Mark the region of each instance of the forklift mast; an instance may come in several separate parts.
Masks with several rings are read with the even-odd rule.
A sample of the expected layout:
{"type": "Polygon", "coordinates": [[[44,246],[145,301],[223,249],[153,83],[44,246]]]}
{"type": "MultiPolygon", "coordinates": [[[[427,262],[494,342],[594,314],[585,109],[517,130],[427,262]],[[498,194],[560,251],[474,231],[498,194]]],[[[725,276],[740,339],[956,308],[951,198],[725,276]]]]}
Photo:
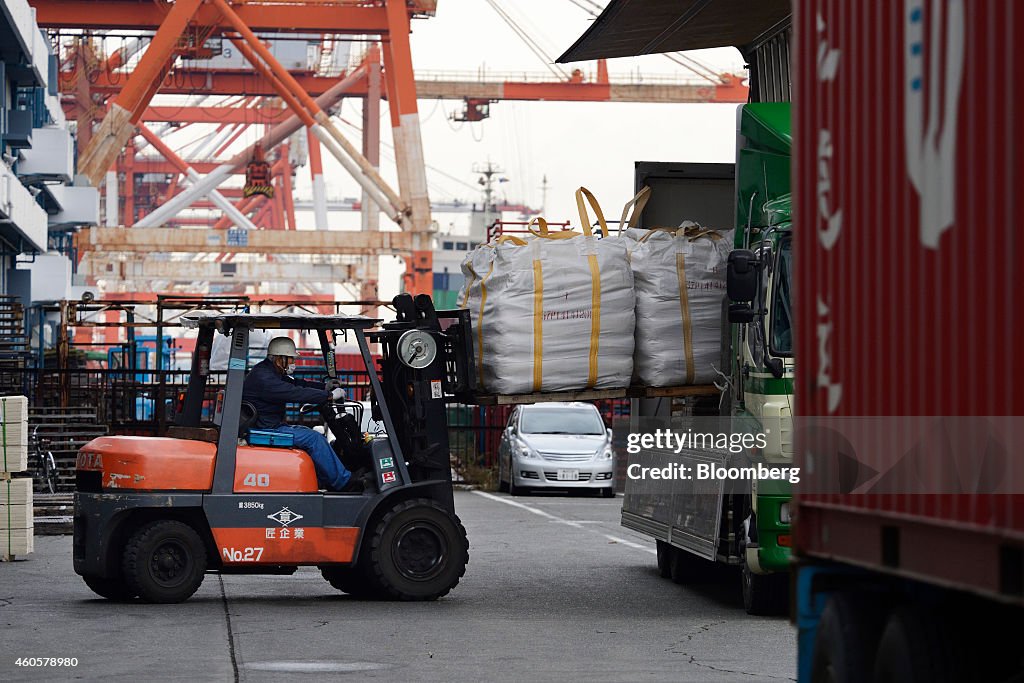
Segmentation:
{"type": "MultiPolygon", "coordinates": [[[[383,324],[383,331],[369,333],[370,340],[381,345],[379,365],[383,398],[391,415],[401,451],[409,463],[409,473],[412,481],[452,479],[448,434],[447,403],[465,399],[472,386],[472,350],[468,333],[469,327],[468,311],[436,312],[428,295],[399,294],[393,301],[397,314],[395,321],[383,324]]],[[[374,402],[374,419],[380,419],[380,406],[374,402]]]]}

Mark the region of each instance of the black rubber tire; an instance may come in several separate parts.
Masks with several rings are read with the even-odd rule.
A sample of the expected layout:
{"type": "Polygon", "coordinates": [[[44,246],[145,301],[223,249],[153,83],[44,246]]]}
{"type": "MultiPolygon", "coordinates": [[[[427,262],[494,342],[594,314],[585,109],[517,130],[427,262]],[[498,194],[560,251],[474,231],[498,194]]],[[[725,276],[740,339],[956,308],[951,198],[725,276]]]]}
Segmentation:
{"type": "Polygon", "coordinates": [[[89,576],[84,576],[83,579],[86,584],[95,594],[112,601],[122,602],[131,600],[136,596],[126,582],[121,579],[114,579],[89,576]]]}
{"type": "Polygon", "coordinates": [[[57,491],[58,485],[58,469],[52,452],[47,451],[43,457],[44,473],[44,482],[49,493],[54,495],[57,491]]]}
{"type": "Polygon", "coordinates": [[[345,566],[347,567],[321,567],[321,576],[334,588],[359,599],[372,599],[377,597],[374,583],[357,567],[345,566]]]}
{"type": "Polygon", "coordinates": [[[509,486],[508,491],[511,496],[522,496],[528,494],[528,489],[525,487],[517,486],[514,481],[514,476],[510,470],[509,477],[509,486]]]}
{"type": "Polygon", "coordinates": [[[509,482],[502,478],[502,468],[500,459],[499,458],[498,473],[498,491],[504,493],[509,492],[509,482]]]}
{"type": "Polygon", "coordinates": [[[669,576],[674,583],[682,585],[701,582],[707,580],[714,564],[683,549],[672,547],[669,563],[669,576]]]}
{"type": "Polygon", "coordinates": [[[789,576],[785,573],[759,574],[752,572],[744,561],[741,572],[741,584],[744,607],[748,614],[756,616],[778,616],[786,613],[788,606],[788,586],[789,576]]]}
{"type": "Polygon", "coordinates": [[[959,641],[948,635],[942,613],[932,614],[924,610],[907,607],[900,607],[893,611],[887,621],[879,639],[873,670],[873,680],[877,683],[944,683],[965,680],[984,680],[976,676],[979,661],[968,665],[959,641]]]}
{"type": "Polygon", "coordinates": [[[673,547],[665,541],[656,540],[657,560],[657,565],[660,578],[671,578],[671,562],[674,551],[673,547]]]}
{"type": "Polygon", "coordinates": [[[159,520],[143,525],[132,534],[125,546],[122,567],[126,583],[130,590],[146,602],[157,603],[178,603],[187,600],[201,585],[207,565],[206,549],[197,532],[190,525],[174,520],[159,520]]]}
{"type": "Polygon", "coordinates": [[[814,683],[857,683],[871,680],[870,672],[878,640],[883,615],[875,600],[850,592],[838,592],[828,598],[817,628],[812,658],[811,679],[814,683]]]}
{"type": "Polygon", "coordinates": [[[750,570],[746,561],[746,538],[741,534],[739,546],[739,554],[742,559],[740,577],[743,602],[745,610],[748,614],[755,616],[774,616],[785,614],[788,608],[789,586],[789,573],[757,574],[750,570]]]}
{"type": "Polygon", "coordinates": [[[599,489],[601,498],[614,498],[616,494],[615,493],[614,487],[608,487],[599,489]]]}
{"type": "Polygon", "coordinates": [[[418,498],[398,503],[381,518],[369,535],[364,570],[382,597],[407,601],[434,600],[445,595],[455,587],[465,572],[469,559],[468,553],[469,545],[465,529],[458,517],[432,499],[418,498]],[[402,543],[410,543],[403,550],[402,543]]]}

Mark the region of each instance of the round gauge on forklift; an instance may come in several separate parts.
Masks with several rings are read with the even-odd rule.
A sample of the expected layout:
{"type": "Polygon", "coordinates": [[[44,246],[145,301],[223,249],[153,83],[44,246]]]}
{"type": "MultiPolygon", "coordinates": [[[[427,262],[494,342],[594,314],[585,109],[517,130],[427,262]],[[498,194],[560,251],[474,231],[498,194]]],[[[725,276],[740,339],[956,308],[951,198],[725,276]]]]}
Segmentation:
{"type": "Polygon", "coordinates": [[[410,330],[401,335],[397,344],[397,352],[402,363],[413,369],[422,369],[427,367],[435,360],[437,353],[437,344],[433,337],[428,333],[421,330],[410,330]]]}

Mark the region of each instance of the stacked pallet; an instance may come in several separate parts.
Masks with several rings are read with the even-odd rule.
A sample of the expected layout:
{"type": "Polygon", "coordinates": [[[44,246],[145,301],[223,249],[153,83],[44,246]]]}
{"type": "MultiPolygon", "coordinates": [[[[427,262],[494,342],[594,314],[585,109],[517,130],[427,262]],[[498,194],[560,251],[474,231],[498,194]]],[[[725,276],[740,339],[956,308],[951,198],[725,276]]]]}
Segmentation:
{"type": "Polygon", "coordinates": [[[37,493],[33,495],[34,521],[34,532],[35,536],[64,535],[71,534],[73,530],[73,493],[37,493]]]}
{"type": "Polygon", "coordinates": [[[0,296],[0,369],[11,368],[23,368],[30,353],[26,333],[23,307],[18,298],[11,296],[0,296]]]}
{"type": "Polygon", "coordinates": [[[5,562],[34,551],[34,538],[31,478],[13,478],[12,474],[23,472],[27,469],[28,451],[28,402],[25,396],[0,397],[0,556],[5,562]]]}
{"type": "Polygon", "coordinates": [[[79,406],[57,407],[37,407],[31,407],[29,417],[31,430],[38,436],[43,450],[53,453],[58,472],[57,483],[58,492],[72,492],[75,487],[75,466],[78,450],[92,439],[108,434],[107,426],[99,423],[95,407],[79,406]]]}

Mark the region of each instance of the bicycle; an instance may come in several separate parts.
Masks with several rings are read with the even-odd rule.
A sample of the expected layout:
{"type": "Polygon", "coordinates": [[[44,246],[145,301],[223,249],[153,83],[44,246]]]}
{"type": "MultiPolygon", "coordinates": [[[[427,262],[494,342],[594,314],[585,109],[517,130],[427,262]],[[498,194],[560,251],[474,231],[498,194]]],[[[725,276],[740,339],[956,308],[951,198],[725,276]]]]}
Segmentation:
{"type": "Polygon", "coordinates": [[[57,489],[57,466],[52,452],[43,448],[43,439],[38,435],[39,428],[39,424],[33,428],[30,441],[32,447],[33,457],[36,462],[36,470],[33,474],[39,476],[49,493],[54,494],[57,489]]]}

